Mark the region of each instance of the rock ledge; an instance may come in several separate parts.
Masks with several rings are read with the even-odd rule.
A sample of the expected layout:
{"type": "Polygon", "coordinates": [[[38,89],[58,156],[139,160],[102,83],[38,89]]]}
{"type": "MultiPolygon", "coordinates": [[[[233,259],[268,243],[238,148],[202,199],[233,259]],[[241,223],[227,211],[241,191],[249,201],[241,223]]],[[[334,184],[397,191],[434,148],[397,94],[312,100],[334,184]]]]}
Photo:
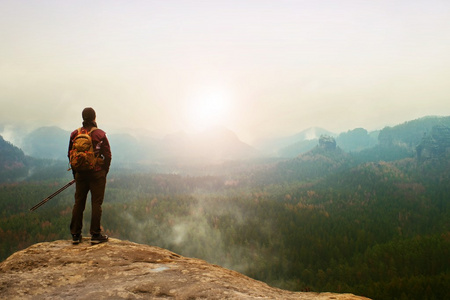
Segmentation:
{"type": "Polygon", "coordinates": [[[202,260],[184,257],[161,248],[113,239],[107,243],[91,246],[87,238],[80,245],[72,245],[70,241],[64,240],[36,244],[12,255],[0,264],[0,299],[200,299],[332,299],[369,299],[349,294],[291,292],[271,287],[264,283],[216,265],[212,265],[202,260]]]}

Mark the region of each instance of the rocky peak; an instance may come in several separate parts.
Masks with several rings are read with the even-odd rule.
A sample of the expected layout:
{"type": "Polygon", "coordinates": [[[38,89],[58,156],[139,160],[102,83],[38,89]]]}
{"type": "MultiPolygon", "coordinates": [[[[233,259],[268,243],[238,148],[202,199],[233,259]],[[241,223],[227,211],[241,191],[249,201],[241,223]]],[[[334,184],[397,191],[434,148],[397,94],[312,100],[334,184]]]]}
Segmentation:
{"type": "Polygon", "coordinates": [[[430,135],[425,134],[420,144],[416,148],[417,155],[419,159],[434,158],[445,156],[449,152],[450,146],[450,127],[443,125],[437,125],[432,128],[430,135]]]}
{"type": "Polygon", "coordinates": [[[350,294],[314,293],[292,292],[271,287],[264,283],[250,278],[238,273],[198,259],[183,257],[167,250],[151,246],[113,239],[106,243],[92,246],[86,238],[80,245],[72,245],[70,241],[61,240],[36,244],[12,255],[0,264],[0,298],[7,299],[168,299],[304,299],[368,299],[350,294]]]}
{"type": "Polygon", "coordinates": [[[321,136],[319,139],[319,147],[326,150],[335,150],[336,148],[336,142],[334,138],[330,136],[325,135],[321,135],[321,136]]]}

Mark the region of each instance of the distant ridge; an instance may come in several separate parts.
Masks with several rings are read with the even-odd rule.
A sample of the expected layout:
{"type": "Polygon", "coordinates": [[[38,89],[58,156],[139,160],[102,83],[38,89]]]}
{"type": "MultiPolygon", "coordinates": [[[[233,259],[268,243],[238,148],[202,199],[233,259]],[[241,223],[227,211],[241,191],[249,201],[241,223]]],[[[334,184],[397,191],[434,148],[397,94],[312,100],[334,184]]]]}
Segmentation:
{"type": "Polygon", "coordinates": [[[27,135],[23,140],[23,150],[27,155],[38,158],[55,159],[67,159],[67,155],[69,139],[69,132],[55,126],[50,126],[46,127],[41,127],[36,129],[27,135]]]}
{"type": "Polygon", "coordinates": [[[197,162],[202,163],[208,162],[213,163],[235,160],[242,160],[256,157],[258,154],[257,150],[240,140],[234,132],[223,127],[217,127],[195,134],[187,134],[183,132],[166,136],[162,145],[163,153],[161,158],[165,160],[175,159],[180,162],[189,163],[197,162]]]}
{"type": "Polygon", "coordinates": [[[26,175],[28,171],[27,162],[26,158],[22,150],[18,148],[10,143],[4,140],[0,134],[0,183],[15,180],[26,175]]]}
{"type": "MultiPolygon", "coordinates": [[[[374,147],[395,146],[403,147],[405,151],[414,152],[416,147],[421,141],[424,134],[431,132],[433,126],[437,125],[450,126],[450,117],[427,116],[418,119],[405,122],[396,126],[386,127],[379,131],[368,132],[365,128],[357,128],[338,134],[319,127],[312,127],[290,136],[273,138],[259,141],[252,146],[241,141],[233,131],[222,127],[217,127],[195,134],[188,134],[182,131],[162,137],[156,137],[156,134],[146,130],[122,130],[115,133],[107,133],[111,143],[113,152],[113,160],[118,163],[158,164],[163,163],[188,164],[214,164],[229,161],[236,161],[264,157],[293,158],[312,149],[318,144],[318,140],[322,135],[335,137],[338,147],[347,152],[353,152],[366,151],[374,147]]],[[[26,155],[38,158],[63,160],[67,161],[67,149],[69,132],[54,126],[49,127],[41,127],[22,137],[22,149],[26,155]]]]}
{"type": "MultiPolygon", "coordinates": [[[[147,131],[138,131],[125,133],[107,134],[113,153],[113,160],[117,162],[138,163],[158,163],[162,162],[187,164],[200,163],[206,164],[211,163],[218,163],[231,160],[240,160],[252,158],[258,156],[258,151],[251,146],[241,141],[234,132],[222,127],[215,128],[196,134],[189,134],[180,132],[160,138],[152,137],[147,131]]],[[[70,132],[66,131],[57,127],[41,127],[28,134],[24,139],[24,152],[33,157],[49,159],[67,160],[67,153],[68,141],[70,132]]]]}
{"type": "Polygon", "coordinates": [[[280,137],[268,139],[261,140],[256,143],[256,147],[268,155],[272,155],[286,157],[294,157],[300,153],[313,149],[321,135],[337,136],[336,134],[329,131],[325,129],[318,127],[311,127],[296,134],[284,137],[280,137]]]}

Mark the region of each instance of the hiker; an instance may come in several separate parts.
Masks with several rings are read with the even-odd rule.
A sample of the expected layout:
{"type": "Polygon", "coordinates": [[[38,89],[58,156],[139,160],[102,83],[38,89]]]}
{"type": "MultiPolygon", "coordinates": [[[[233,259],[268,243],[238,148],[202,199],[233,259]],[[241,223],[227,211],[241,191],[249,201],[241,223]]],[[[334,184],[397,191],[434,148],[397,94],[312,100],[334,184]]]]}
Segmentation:
{"type": "Polygon", "coordinates": [[[73,240],[73,244],[79,244],[82,240],[83,213],[85,209],[87,196],[89,191],[91,192],[91,204],[92,208],[90,228],[91,240],[92,245],[108,241],[108,236],[103,234],[101,225],[102,205],[104,198],[106,183],[106,177],[109,170],[112,157],[109,142],[104,131],[97,128],[96,119],[96,114],[93,108],[87,107],[82,112],[82,127],[73,131],[70,136],[68,155],[76,185],[75,198],[75,203],[73,207],[70,228],[73,240]],[[81,138],[84,138],[83,143],[88,145],[90,150],[80,151],[79,147],[81,138]],[[80,157],[85,154],[85,157],[80,157]]]}

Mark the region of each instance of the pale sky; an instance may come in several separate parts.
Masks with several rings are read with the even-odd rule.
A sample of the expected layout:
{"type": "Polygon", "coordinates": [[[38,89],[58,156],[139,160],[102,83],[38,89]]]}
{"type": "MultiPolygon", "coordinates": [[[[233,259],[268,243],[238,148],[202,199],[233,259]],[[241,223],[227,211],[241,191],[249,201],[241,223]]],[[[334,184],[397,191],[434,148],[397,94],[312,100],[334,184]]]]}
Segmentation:
{"type": "Polygon", "coordinates": [[[99,127],[110,133],[122,128],[144,128],[162,135],[181,130],[192,132],[217,124],[230,128],[244,141],[249,143],[264,136],[290,135],[316,125],[337,133],[359,127],[374,130],[428,115],[450,115],[450,0],[372,0],[314,0],[272,0],[136,1],[0,0],[0,125],[57,126],[70,131],[81,124],[81,109],[89,105],[96,110],[99,127]]]}

